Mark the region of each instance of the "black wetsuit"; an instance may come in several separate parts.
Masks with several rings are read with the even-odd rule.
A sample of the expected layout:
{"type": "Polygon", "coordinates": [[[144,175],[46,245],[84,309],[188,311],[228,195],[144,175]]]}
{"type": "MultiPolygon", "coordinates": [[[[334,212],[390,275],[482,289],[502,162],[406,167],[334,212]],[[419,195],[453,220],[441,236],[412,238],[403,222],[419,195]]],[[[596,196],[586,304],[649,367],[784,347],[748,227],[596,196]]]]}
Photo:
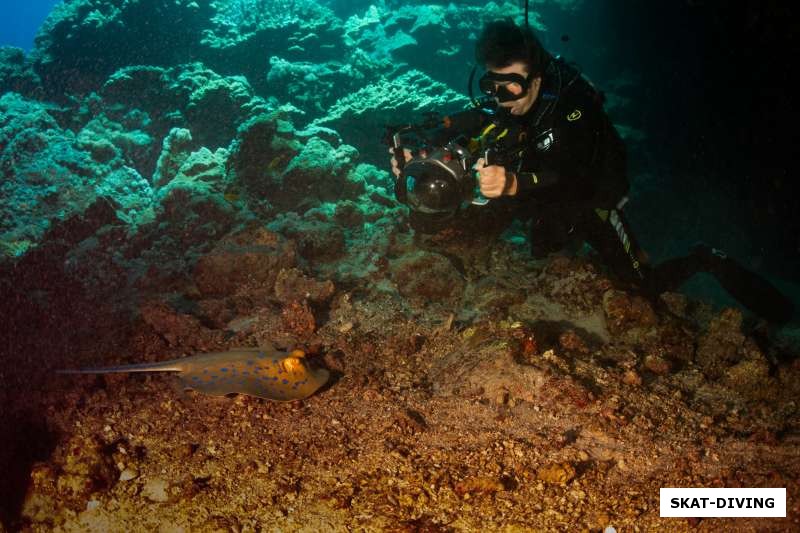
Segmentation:
{"type": "Polygon", "coordinates": [[[655,266],[643,262],[643,254],[622,211],[629,187],[624,143],[603,108],[603,97],[577,70],[559,59],[553,59],[543,75],[538,98],[531,110],[519,117],[507,114],[499,119],[509,132],[499,144],[503,160],[488,164],[501,164],[518,178],[516,195],[503,197],[495,204],[511,207],[517,217],[530,220],[530,240],[532,255],[539,257],[561,250],[571,243],[585,241],[599,254],[603,262],[620,281],[637,287],[653,298],[665,291],[673,291],[699,271],[712,273],[726,290],[754,312],[774,322],[786,322],[792,315],[794,305],[768,282],[726,257],[715,254],[707,247],[699,247],[690,255],[669,260],[655,266]]]}
{"type": "Polygon", "coordinates": [[[519,117],[508,116],[522,132],[507,143],[522,140],[522,147],[512,163],[505,163],[506,170],[516,173],[518,193],[510,199],[516,205],[517,215],[530,220],[530,242],[533,256],[541,257],[564,248],[569,242],[586,241],[595,249],[605,263],[621,280],[641,286],[646,282],[645,267],[640,263],[639,250],[620,209],[629,188],[624,144],[603,108],[603,97],[578,71],[561,60],[552,61],[544,73],[537,101],[531,110],[519,117]]]}

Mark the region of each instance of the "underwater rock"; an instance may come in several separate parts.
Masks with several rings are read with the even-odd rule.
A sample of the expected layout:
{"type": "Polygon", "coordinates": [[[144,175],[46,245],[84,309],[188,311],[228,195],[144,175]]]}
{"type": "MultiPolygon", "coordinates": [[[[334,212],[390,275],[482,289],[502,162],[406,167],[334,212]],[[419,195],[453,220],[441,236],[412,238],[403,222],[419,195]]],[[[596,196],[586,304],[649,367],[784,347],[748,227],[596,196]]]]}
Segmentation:
{"type": "Polygon", "coordinates": [[[121,104],[130,109],[137,108],[151,115],[154,120],[164,120],[164,115],[176,112],[185,107],[187,98],[185,89],[181,89],[176,83],[177,71],[182,68],[170,69],[162,67],[136,64],[131,66],[125,66],[113,72],[104,82],[97,92],[106,104],[121,104]]]}
{"type": "Polygon", "coordinates": [[[76,508],[84,507],[86,498],[95,491],[107,489],[112,486],[118,478],[118,473],[114,465],[112,457],[103,444],[97,438],[75,435],[63,447],[64,452],[63,461],[56,483],[57,491],[63,496],[67,497],[76,508]]]}
{"type": "Polygon", "coordinates": [[[269,88],[263,70],[263,63],[252,58],[276,55],[288,59],[321,62],[341,56],[342,44],[341,20],[326,6],[312,0],[294,0],[274,5],[264,0],[232,0],[213,4],[216,11],[211,20],[211,28],[203,34],[201,54],[205,62],[217,69],[242,73],[255,85],[260,93],[269,93],[269,88]]]}
{"type": "Polygon", "coordinates": [[[212,148],[223,146],[227,147],[236,135],[238,127],[250,118],[271,110],[266,102],[255,94],[247,79],[241,76],[222,76],[198,64],[192,64],[191,68],[183,69],[177,77],[176,84],[185,90],[190,89],[186,106],[182,108],[190,128],[200,144],[212,148]]]}
{"type": "Polygon", "coordinates": [[[722,384],[746,398],[755,401],[775,401],[779,396],[779,382],[770,375],[770,366],[766,359],[746,359],[726,369],[721,380],[722,384]]]}
{"type": "Polygon", "coordinates": [[[714,379],[721,377],[727,368],[743,358],[742,350],[744,346],[746,338],[741,330],[743,315],[738,309],[728,308],[712,320],[705,335],[699,339],[696,355],[696,362],[701,368],[707,377],[714,379]]]}
{"type": "Polygon", "coordinates": [[[20,512],[21,516],[32,523],[52,525],[57,519],[59,509],[57,504],[58,494],[56,486],[58,475],[57,471],[50,465],[46,463],[36,463],[31,469],[30,480],[20,512]]]}
{"type": "Polygon", "coordinates": [[[315,62],[307,61],[292,62],[282,57],[271,56],[267,78],[269,94],[284,102],[291,103],[304,113],[304,120],[308,121],[324,116],[328,110],[342,95],[357,91],[369,80],[388,75],[392,65],[387,61],[379,61],[369,57],[362,49],[355,49],[352,55],[340,61],[315,62]]]}
{"type": "Polygon", "coordinates": [[[37,75],[33,71],[30,64],[25,55],[25,51],[19,48],[7,46],[2,46],[0,49],[0,94],[11,92],[18,93],[26,97],[31,98],[40,95],[42,91],[41,83],[37,75]]]}
{"type": "Polygon", "coordinates": [[[299,205],[301,200],[316,199],[320,202],[340,200],[344,195],[358,196],[363,190],[352,190],[358,186],[358,182],[349,181],[347,177],[358,156],[357,149],[348,145],[332,146],[326,141],[313,136],[305,143],[300,151],[289,163],[281,175],[280,180],[282,186],[280,192],[274,192],[270,199],[277,205],[299,205]]]}
{"type": "Polygon", "coordinates": [[[252,117],[271,110],[271,106],[263,99],[256,95],[247,80],[241,76],[223,76],[208,68],[203,63],[194,62],[167,68],[148,66],[131,66],[119,69],[106,80],[99,93],[101,97],[100,104],[107,114],[118,108],[136,110],[148,117],[147,133],[156,138],[164,138],[174,127],[191,130],[194,143],[192,147],[205,146],[212,149],[228,146],[235,136],[238,127],[252,117]]]}
{"type": "Polygon", "coordinates": [[[420,305],[439,304],[452,304],[461,297],[465,287],[465,282],[461,274],[446,257],[439,254],[420,251],[415,251],[391,261],[391,278],[400,293],[407,299],[420,305]]]}
{"type": "Polygon", "coordinates": [[[302,342],[306,340],[316,331],[316,319],[308,303],[304,301],[292,301],[283,306],[281,317],[284,329],[294,337],[302,342]]]}
{"type": "Polygon", "coordinates": [[[228,156],[228,151],[220,147],[214,152],[202,146],[199,150],[179,156],[180,164],[175,175],[158,193],[158,197],[167,197],[174,188],[187,188],[196,187],[203,190],[213,191],[215,193],[223,193],[226,187],[226,164],[228,156]]]}
{"type": "Polygon", "coordinates": [[[187,314],[178,312],[165,302],[146,302],[139,309],[142,320],[163,338],[172,346],[188,346],[198,350],[206,350],[213,339],[220,337],[220,332],[216,330],[210,330],[203,325],[197,317],[187,314]]]}
{"type": "Polygon", "coordinates": [[[262,114],[250,119],[239,127],[236,137],[231,146],[231,154],[227,164],[228,168],[232,173],[236,182],[249,197],[251,207],[263,203],[265,209],[269,208],[269,201],[273,193],[280,190],[280,176],[284,167],[302,148],[302,144],[294,135],[294,126],[284,117],[278,114],[262,114]]]}
{"type": "Polygon", "coordinates": [[[242,292],[249,293],[254,299],[260,297],[265,298],[272,295],[278,275],[281,270],[294,267],[296,263],[296,253],[293,245],[277,234],[256,226],[227,236],[218,242],[212,251],[199,259],[194,274],[194,279],[198,289],[203,296],[227,296],[242,292]]]}
{"type": "Polygon", "coordinates": [[[238,223],[243,223],[252,217],[247,210],[225,197],[227,150],[219,149],[213,153],[204,147],[187,157],[172,180],[154,194],[159,203],[154,209],[153,219],[139,228],[130,253],[137,254],[146,249],[157,250],[173,255],[182,255],[191,250],[204,252],[211,248],[218,239],[230,231],[238,223]]]}
{"type": "Polygon", "coordinates": [[[311,216],[305,215],[301,217],[292,212],[279,216],[267,226],[270,230],[278,232],[295,242],[300,256],[306,261],[312,264],[316,262],[327,262],[340,259],[346,250],[345,243],[345,234],[341,227],[334,223],[311,216]]]}
{"type": "Polygon", "coordinates": [[[556,484],[565,484],[572,480],[576,475],[576,471],[573,465],[569,463],[558,463],[546,465],[538,469],[537,474],[537,478],[547,483],[556,484]]]}
{"type": "Polygon", "coordinates": [[[641,331],[656,325],[657,317],[651,306],[644,298],[637,296],[632,296],[624,292],[616,290],[607,290],[603,296],[603,308],[605,312],[607,326],[612,335],[629,337],[637,334],[637,330],[641,331]]]}
{"type": "Polygon", "coordinates": [[[376,142],[383,137],[386,124],[404,124],[410,121],[416,121],[424,111],[435,109],[443,111],[452,111],[465,108],[469,103],[467,98],[420,71],[412,69],[394,78],[384,78],[374,81],[355,92],[341,98],[330,108],[325,116],[314,121],[313,124],[329,126],[341,132],[347,132],[348,142],[363,147],[370,147],[371,150],[364,149],[362,155],[369,161],[375,163],[386,160],[386,147],[376,142]]]}
{"type": "Polygon", "coordinates": [[[139,128],[145,126],[146,118],[140,114],[131,113],[121,119],[127,122],[124,124],[102,113],[90,120],[78,133],[76,137],[76,143],[77,147],[90,153],[95,161],[102,166],[111,163],[124,164],[145,172],[152,165],[152,161],[155,157],[155,146],[149,134],[139,128]],[[121,161],[115,162],[118,157],[121,161]]]}
{"type": "Polygon", "coordinates": [[[5,257],[23,255],[28,248],[36,245],[52,222],[81,212],[94,202],[96,196],[95,185],[101,181],[103,167],[93,160],[89,153],[76,147],[75,135],[71,131],[62,129],[52,114],[56,107],[28,100],[15,93],[6,93],[0,97],[0,169],[4,177],[4,186],[0,192],[0,239],[5,257]]]}
{"type": "MultiPolygon", "coordinates": [[[[417,41],[402,29],[397,28],[397,24],[388,24],[387,19],[394,11],[385,10],[382,14],[377,5],[372,5],[365,11],[363,16],[355,15],[350,16],[344,23],[344,44],[352,49],[366,49],[374,56],[392,58],[392,53],[405,47],[415,48],[417,41]]],[[[412,10],[423,10],[426,6],[413,6],[412,10]]],[[[407,10],[410,6],[402,6],[399,11],[407,10]]]]}
{"type": "Polygon", "coordinates": [[[335,289],[333,282],[329,280],[325,281],[318,281],[312,278],[307,277],[298,268],[291,268],[287,269],[282,269],[278,274],[275,283],[274,293],[276,298],[281,301],[308,301],[317,304],[324,303],[330,300],[334,293],[335,289]]]}
{"type": "Polygon", "coordinates": [[[56,4],[38,33],[32,53],[34,68],[41,78],[46,92],[56,99],[67,93],[87,93],[100,87],[105,79],[117,69],[131,65],[145,65],[168,66],[177,64],[195,56],[201,45],[203,30],[209,28],[212,12],[210,0],[77,0],[56,4]]]}
{"type": "Polygon", "coordinates": [[[182,128],[173,128],[166,137],[162,140],[162,149],[156,165],[156,170],[153,176],[152,182],[155,187],[162,187],[173,179],[177,174],[181,166],[186,160],[191,152],[193,144],[191,133],[188,129],[182,128]]]}
{"type": "Polygon", "coordinates": [[[170,487],[166,481],[160,478],[153,478],[148,480],[142,487],[141,494],[143,497],[151,502],[162,503],[169,501],[169,496],[168,492],[170,487]]]}

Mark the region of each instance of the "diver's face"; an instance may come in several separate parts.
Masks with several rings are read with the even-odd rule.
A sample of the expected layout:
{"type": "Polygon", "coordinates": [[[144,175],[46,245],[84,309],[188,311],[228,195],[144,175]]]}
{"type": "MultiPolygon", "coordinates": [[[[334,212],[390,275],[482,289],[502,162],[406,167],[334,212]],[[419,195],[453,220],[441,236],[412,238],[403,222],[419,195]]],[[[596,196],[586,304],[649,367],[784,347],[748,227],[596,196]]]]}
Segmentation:
{"type": "MultiPolygon", "coordinates": [[[[538,97],[539,91],[541,84],[541,76],[537,76],[531,80],[531,84],[527,93],[524,97],[515,100],[503,102],[498,102],[498,105],[508,109],[511,114],[516,115],[523,115],[532,107],[538,97]]],[[[489,71],[499,74],[518,74],[526,78],[529,73],[526,65],[522,62],[515,62],[508,66],[500,68],[488,67],[489,71]]],[[[503,86],[508,91],[513,94],[521,94],[524,92],[522,87],[517,82],[497,82],[495,86],[503,86]]]]}

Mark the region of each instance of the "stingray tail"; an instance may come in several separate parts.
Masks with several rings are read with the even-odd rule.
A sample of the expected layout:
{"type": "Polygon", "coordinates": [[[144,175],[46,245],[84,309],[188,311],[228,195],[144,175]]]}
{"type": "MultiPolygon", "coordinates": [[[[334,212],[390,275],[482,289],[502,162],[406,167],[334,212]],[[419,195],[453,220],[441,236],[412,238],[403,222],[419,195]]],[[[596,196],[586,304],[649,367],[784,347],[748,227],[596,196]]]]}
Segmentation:
{"type": "Polygon", "coordinates": [[[102,374],[117,373],[140,372],[157,372],[162,371],[179,372],[183,370],[179,360],[171,360],[158,363],[147,363],[105,367],[101,367],[74,369],[65,369],[55,370],[59,374],[102,374]]]}

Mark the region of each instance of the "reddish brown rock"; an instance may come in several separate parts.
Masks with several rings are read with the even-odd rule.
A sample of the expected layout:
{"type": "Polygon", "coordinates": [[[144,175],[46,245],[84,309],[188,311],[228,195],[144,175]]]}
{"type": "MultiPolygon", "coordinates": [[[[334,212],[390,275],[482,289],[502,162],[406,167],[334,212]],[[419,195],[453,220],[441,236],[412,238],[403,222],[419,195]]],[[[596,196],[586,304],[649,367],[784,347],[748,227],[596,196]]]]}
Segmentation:
{"type": "Polygon", "coordinates": [[[559,344],[563,350],[585,354],[589,352],[589,348],[580,336],[573,330],[567,330],[559,335],[559,344]]]}
{"type": "Polygon", "coordinates": [[[651,306],[644,298],[637,296],[632,296],[622,291],[610,290],[603,295],[603,306],[609,331],[614,335],[622,335],[632,330],[653,327],[657,322],[657,317],[651,306]]]}
{"type": "Polygon", "coordinates": [[[164,302],[147,302],[140,307],[141,318],[171,345],[189,346],[202,349],[214,339],[221,336],[221,332],[207,329],[196,316],[180,313],[164,302]]]}
{"type": "Polygon", "coordinates": [[[306,339],[312,335],[316,329],[316,320],[310,308],[306,302],[298,302],[294,301],[285,305],[282,312],[282,321],[285,329],[300,339],[306,339]]]}
{"type": "Polygon", "coordinates": [[[670,373],[671,367],[669,361],[657,355],[651,354],[644,357],[643,365],[645,369],[658,375],[664,375],[670,373]]]}
{"type": "Polygon", "coordinates": [[[557,464],[552,464],[541,467],[537,472],[537,478],[548,483],[555,484],[564,484],[572,480],[576,474],[575,468],[569,463],[561,463],[557,464]]]}
{"type": "Polygon", "coordinates": [[[696,361],[706,375],[711,378],[720,378],[725,371],[729,367],[742,359],[742,349],[745,343],[745,337],[741,330],[743,316],[739,310],[730,308],[725,310],[711,321],[707,332],[698,342],[696,361]]]}
{"type": "Polygon", "coordinates": [[[465,284],[462,276],[449,260],[442,255],[424,252],[417,252],[408,254],[394,262],[392,270],[392,278],[401,294],[407,298],[423,302],[451,301],[461,296],[465,284]]]}
{"type": "Polygon", "coordinates": [[[298,268],[290,268],[288,269],[283,269],[278,273],[274,287],[275,297],[280,300],[285,301],[300,301],[307,300],[313,303],[320,303],[328,301],[334,293],[335,289],[333,282],[329,280],[323,281],[318,281],[312,278],[305,276],[298,268]]]}
{"type": "Polygon", "coordinates": [[[266,294],[271,294],[280,269],[296,266],[296,255],[293,245],[276,234],[259,227],[255,227],[226,237],[208,254],[200,259],[194,273],[194,279],[199,292],[204,296],[229,296],[239,292],[260,292],[266,294]]]}

